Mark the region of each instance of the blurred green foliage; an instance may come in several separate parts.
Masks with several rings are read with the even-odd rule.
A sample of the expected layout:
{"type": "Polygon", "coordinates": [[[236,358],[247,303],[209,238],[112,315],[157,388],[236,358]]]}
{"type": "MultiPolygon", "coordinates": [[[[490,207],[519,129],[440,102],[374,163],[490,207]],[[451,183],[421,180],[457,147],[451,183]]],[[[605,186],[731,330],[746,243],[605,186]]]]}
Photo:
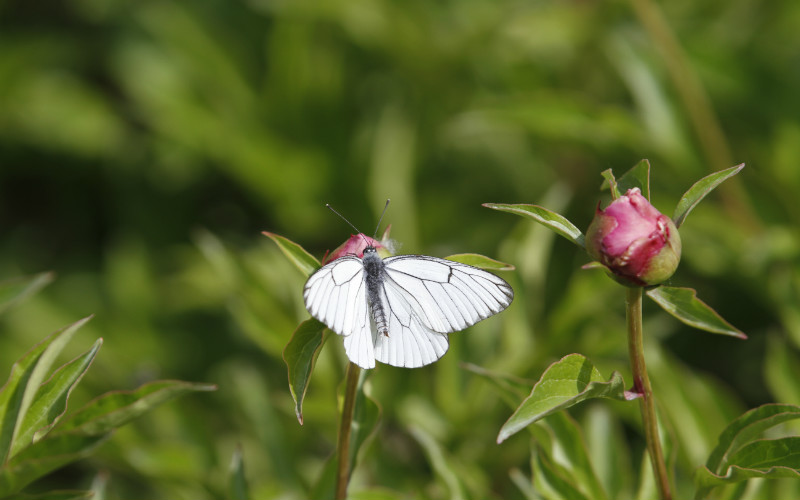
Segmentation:
{"type": "MultiPolygon", "coordinates": [[[[604,375],[626,368],[623,292],[601,273],[579,270],[585,256],[542,227],[480,207],[483,202],[536,203],[557,211],[585,229],[598,201],[599,172],[611,167],[620,172],[647,156],[653,165],[652,202],[669,214],[682,193],[702,175],[742,162],[749,166],[696,209],[681,230],[685,256],[673,282],[697,288],[703,299],[751,337],[744,342],[694,332],[653,307],[645,309],[651,377],[675,441],[678,491],[685,492],[692,470],[702,464],[724,426],[744,409],[770,401],[800,404],[797,374],[800,343],[800,203],[800,37],[800,3],[788,0],[765,3],[747,0],[650,2],[272,0],[171,2],[111,0],[0,3],[0,278],[54,271],[55,282],[6,313],[0,321],[0,367],[7,367],[46,333],[94,312],[97,318],[77,333],[76,346],[104,337],[104,351],[73,396],[76,407],[95,394],[164,377],[217,383],[218,392],[184,398],[122,429],[92,457],[46,479],[47,486],[89,489],[98,469],[106,471],[105,498],[225,499],[231,459],[240,448],[252,498],[306,498],[336,443],[337,389],[346,364],[339,340],[332,336],[323,349],[305,402],[303,427],[296,421],[281,353],[295,326],[307,316],[301,301],[302,278],[260,230],[286,235],[320,257],[346,239],[350,229],[323,208],[328,201],[369,233],[387,196],[393,200],[387,216],[403,253],[483,253],[518,266],[507,278],[518,292],[514,304],[499,317],[452,337],[452,349],[439,363],[414,371],[380,367],[368,379],[369,392],[383,410],[378,436],[363,452],[351,489],[356,499],[380,492],[387,498],[519,498],[530,479],[530,442],[521,436],[495,446],[496,434],[511,411],[491,384],[460,366],[461,361],[535,380],[549,363],[574,351],[588,355],[604,375]],[[674,38],[664,37],[647,17],[652,7],[674,38]],[[721,145],[708,140],[719,125],[721,145]]],[[[625,498],[637,483],[612,471],[640,470],[641,450],[636,407],[602,402],[573,412],[587,427],[588,452],[598,457],[628,442],[634,452],[617,454],[603,479],[625,498]]],[[[795,482],[751,486],[751,498],[797,497],[795,482]]]]}

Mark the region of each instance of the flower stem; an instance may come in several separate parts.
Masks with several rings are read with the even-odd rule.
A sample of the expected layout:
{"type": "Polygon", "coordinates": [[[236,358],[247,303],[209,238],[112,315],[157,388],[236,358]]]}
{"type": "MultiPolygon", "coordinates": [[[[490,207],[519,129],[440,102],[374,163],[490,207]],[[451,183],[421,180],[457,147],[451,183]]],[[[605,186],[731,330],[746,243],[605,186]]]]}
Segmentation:
{"type": "Polygon", "coordinates": [[[646,368],[643,349],[642,316],[642,288],[638,287],[627,288],[626,307],[626,313],[628,329],[628,345],[634,383],[633,390],[641,395],[640,402],[646,442],[653,470],[654,477],[659,491],[660,500],[668,500],[672,498],[669,480],[659,437],[657,419],[652,390],[646,368]]]}
{"type": "Polygon", "coordinates": [[[352,426],[359,377],[361,369],[358,365],[350,362],[346,371],[345,392],[340,425],[339,430],[337,448],[337,465],[336,488],[335,500],[346,500],[347,490],[350,477],[350,446],[352,426]]]}

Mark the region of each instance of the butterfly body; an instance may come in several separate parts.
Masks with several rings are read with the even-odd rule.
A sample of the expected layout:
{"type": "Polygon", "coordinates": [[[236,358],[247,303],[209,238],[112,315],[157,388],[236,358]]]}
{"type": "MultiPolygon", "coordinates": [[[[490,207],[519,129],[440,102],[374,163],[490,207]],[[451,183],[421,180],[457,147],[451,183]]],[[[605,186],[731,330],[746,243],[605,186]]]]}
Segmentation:
{"type": "Polygon", "coordinates": [[[304,288],[304,302],[311,315],[343,337],[345,350],[350,360],[363,368],[373,368],[377,361],[395,366],[412,368],[426,365],[439,359],[449,348],[448,334],[461,330],[505,309],[513,299],[513,290],[505,281],[489,272],[461,263],[424,255],[401,255],[382,259],[373,246],[367,245],[361,258],[355,255],[346,255],[326,264],[309,277],[304,288]]]}

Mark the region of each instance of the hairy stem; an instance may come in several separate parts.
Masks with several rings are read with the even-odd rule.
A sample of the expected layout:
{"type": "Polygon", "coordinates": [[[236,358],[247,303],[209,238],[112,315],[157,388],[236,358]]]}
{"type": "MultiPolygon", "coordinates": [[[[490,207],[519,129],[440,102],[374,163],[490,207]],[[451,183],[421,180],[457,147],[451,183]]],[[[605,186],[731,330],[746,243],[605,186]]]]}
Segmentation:
{"type": "Polygon", "coordinates": [[[359,377],[361,368],[350,361],[346,371],[345,392],[337,444],[337,465],[336,488],[335,500],[346,500],[347,490],[350,477],[350,448],[352,425],[359,377]]]}
{"type": "Polygon", "coordinates": [[[634,385],[633,390],[641,395],[640,400],[646,443],[652,466],[655,480],[661,500],[668,500],[672,498],[668,475],[659,437],[658,426],[652,390],[646,368],[643,349],[642,314],[642,288],[638,287],[627,288],[626,313],[628,329],[628,342],[634,385]]]}

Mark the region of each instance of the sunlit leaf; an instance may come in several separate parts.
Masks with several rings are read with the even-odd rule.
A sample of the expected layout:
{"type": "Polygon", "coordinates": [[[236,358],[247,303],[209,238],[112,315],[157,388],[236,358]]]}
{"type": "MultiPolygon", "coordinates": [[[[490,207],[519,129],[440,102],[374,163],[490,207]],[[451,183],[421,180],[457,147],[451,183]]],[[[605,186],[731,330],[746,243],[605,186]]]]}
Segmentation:
{"type": "Polygon", "coordinates": [[[299,245],[284,237],[264,230],[263,234],[273,240],[284,254],[305,276],[309,276],[320,267],[320,262],[314,257],[299,245]]]}
{"type": "Polygon", "coordinates": [[[627,193],[628,189],[639,188],[642,194],[646,199],[650,199],[649,179],[650,171],[650,165],[648,159],[643,159],[637,164],[620,177],[617,181],[617,186],[619,193],[627,193]]]}
{"type": "Polygon", "coordinates": [[[182,395],[193,392],[217,390],[215,385],[169,380],[147,383],[132,391],[113,391],[105,394],[87,403],[84,407],[69,415],[59,423],[53,431],[59,434],[76,429],[88,435],[96,435],[106,433],[148,412],[163,403],[182,395]]]}
{"type": "Polygon", "coordinates": [[[732,336],[743,339],[748,338],[745,334],[726,321],[715,311],[697,297],[695,289],[676,287],[660,286],[646,291],[648,296],[661,306],[664,310],[684,323],[699,329],[715,333],[732,336]]]}
{"type": "Polygon", "coordinates": [[[53,334],[35,346],[12,366],[11,374],[5,385],[0,392],[0,458],[7,458],[21,426],[23,418],[56,358],[79,328],[92,317],[87,317],[53,334]]]}
{"type": "Polygon", "coordinates": [[[506,204],[484,203],[483,206],[493,209],[519,215],[530,218],[544,225],[583,249],[584,246],[584,234],[573,224],[561,215],[536,205],[522,204],[506,204]]]}
{"type": "Polygon", "coordinates": [[[584,400],[601,397],[622,400],[626,400],[624,382],[620,374],[615,371],[607,381],[588,359],[579,354],[571,354],[550,365],[536,384],[530,394],[502,427],[496,442],[501,442],[530,424],[554,412],[565,409],[584,400]]]}
{"type": "Polygon", "coordinates": [[[56,371],[48,381],[41,385],[29,409],[23,417],[19,431],[10,451],[11,457],[24,447],[30,445],[34,437],[34,433],[41,435],[65,412],[69,395],[73,388],[80,380],[93,361],[102,343],[102,339],[98,339],[90,350],[56,371]]]}
{"type": "Polygon", "coordinates": [[[449,255],[446,259],[470,265],[481,269],[499,271],[507,271],[516,269],[513,265],[496,260],[479,254],[469,253],[449,255]]]}
{"type": "Polygon", "coordinates": [[[299,424],[303,424],[302,406],[313,368],[321,348],[326,338],[325,333],[326,326],[317,320],[312,318],[300,324],[293,334],[283,353],[283,358],[288,368],[289,387],[295,403],[295,411],[299,424]]]}
{"type": "Polygon", "coordinates": [[[30,276],[20,277],[7,280],[0,282],[0,313],[2,313],[15,304],[33,294],[54,280],[54,275],[51,271],[30,276]]]}
{"type": "Polygon", "coordinates": [[[699,180],[682,196],[677,205],[672,218],[676,226],[680,227],[693,208],[707,195],[721,183],[736,174],[744,168],[745,164],[742,164],[711,174],[699,180]]]}

